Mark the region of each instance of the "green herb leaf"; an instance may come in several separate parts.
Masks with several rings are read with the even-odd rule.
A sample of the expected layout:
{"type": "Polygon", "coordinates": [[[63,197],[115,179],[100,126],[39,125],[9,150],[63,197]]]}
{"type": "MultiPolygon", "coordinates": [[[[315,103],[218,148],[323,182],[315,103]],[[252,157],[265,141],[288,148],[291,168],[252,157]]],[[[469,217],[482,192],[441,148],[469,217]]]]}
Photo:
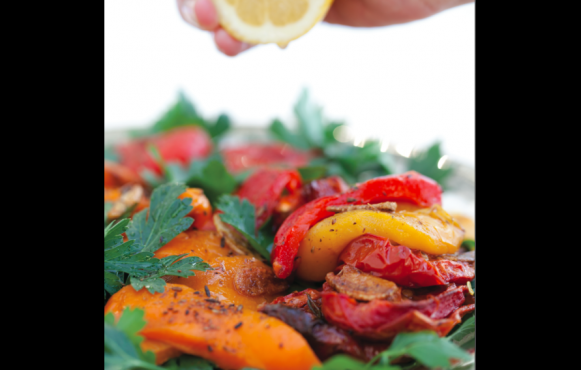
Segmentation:
{"type": "Polygon", "coordinates": [[[215,204],[219,196],[223,194],[230,194],[235,190],[238,184],[237,179],[228,172],[220,156],[217,154],[203,160],[192,161],[189,168],[184,169],[181,164],[175,163],[167,163],[165,166],[165,172],[164,176],[160,177],[145,169],[141,174],[142,178],[152,187],[157,188],[166,183],[171,182],[182,182],[187,184],[187,186],[201,188],[212,204],[215,204]]]}
{"type": "Polygon", "coordinates": [[[190,187],[196,187],[204,189],[204,193],[213,204],[217,201],[219,196],[223,194],[230,194],[236,189],[237,183],[234,177],[229,173],[221,160],[217,158],[211,158],[201,161],[196,161],[192,162],[187,172],[187,177],[185,181],[190,187]]]}
{"type": "Polygon", "coordinates": [[[121,280],[118,275],[111,272],[105,271],[104,272],[104,280],[105,300],[106,298],[106,293],[113,294],[122,288],[123,284],[121,280]]]}
{"type": "Polygon", "coordinates": [[[409,170],[414,170],[436,181],[443,187],[445,186],[445,181],[453,171],[452,168],[448,168],[438,169],[438,163],[442,156],[440,145],[440,142],[436,142],[428,148],[428,149],[409,159],[409,170]]]}
{"type": "Polygon", "coordinates": [[[476,241],[467,239],[463,241],[461,247],[463,247],[471,251],[475,249],[475,242],[476,241]]]}
{"type": "Polygon", "coordinates": [[[109,313],[105,316],[104,323],[104,354],[105,369],[110,370],[141,369],[151,369],[153,370],[164,369],[155,365],[155,355],[150,351],[144,353],[141,349],[140,345],[144,338],[137,334],[146,324],[143,318],[144,312],[140,309],[134,309],[126,308],[119,319],[116,324],[113,314],[109,313]]]}
{"type": "Polygon", "coordinates": [[[446,339],[438,336],[435,332],[429,331],[423,331],[412,333],[400,333],[396,336],[389,349],[379,355],[381,364],[389,364],[389,361],[404,355],[410,356],[427,367],[434,367],[449,368],[451,364],[450,360],[454,359],[467,361],[471,359],[470,355],[446,339]]]}
{"type": "Polygon", "coordinates": [[[372,366],[367,364],[367,366],[363,363],[349,356],[340,354],[333,356],[320,366],[316,366],[311,369],[314,370],[359,370],[363,369],[378,370],[400,370],[400,366],[386,365],[381,364],[372,366]]]}
{"type": "Polygon", "coordinates": [[[294,111],[299,123],[299,131],[302,137],[309,143],[311,147],[319,148],[323,147],[324,141],[324,134],[322,109],[309,100],[309,93],[307,89],[304,89],[301,94],[297,103],[294,108],[294,111]]]}
{"type": "Polygon", "coordinates": [[[197,113],[191,101],[186,97],[184,93],[180,91],[178,94],[178,100],[151,128],[150,133],[161,133],[178,127],[190,125],[197,125],[206,128],[205,122],[197,113]]]}
{"type": "Polygon", "coordinates": [[[318,179],[324,177],[327,172],[327,167],[322,165],[318,165],[320,166],[312,166],[297,168],[297,169],[300,174],[304,183],[318,179]]]}
{"type": "Polygon", "coordinates": [[[145,287],[152,293],[157,292],[163,292],[165,288],[165,282],[162,277],[168,275],[186,277],[196,275],[192,270],[205,271],[212,268],[198,257],[170,256],[161,259],[153,258],[153,253],[191,225],[193,220],[184,216],[192,210],[190,198],[180,200],[176,198],[185,191],[185,184],[165,184],[154,190],[151,199],[151,207],[136,214],[133,220],[125,219],[112,223],[105,227],[105,248],[104,252],[105,288],[105,299],[108,294],[113,294],[123,286],[123,281],[130,280],[134,289],[139,290],[145,287]],[[122,232],[127,233],[128,241],[123,243],[122,232]],[[124,279],[124,274],[128,274],[128,279],[124,279]]]}
{"type": "Polygon", "coordinates": [[[104,205],[104,225],[107,226],[108,222],[108,217],[107,215],[108,213],[111,209],[113,205],[113,203],[111,202],[105,202],[104,205]]]}
{"type": "Polygon", "coordinates": [[[225,114],[221,114],[213,125],[206,125],[207,127],[208,132],[210,136],[214,138],[219,136],[223,134],[227,131],[228,131],[231,126],[230,118],[226,115],[225,114]]]}
{"type": "Polygon", "coordinates": [[[150,293],[163,292],[165,288],[165,281],[160,278],[167,275],[183,277],[195,276],[195,272],[193,270],[203,271],[212,270],[212,268],[199,257],[191,257],[183,258],[187,254],[181,254],[183,255],[170,256],[157,260],[160,264],[154,273],[145,273],[135,274],[131,278],[131,284],[136,291],[138,291],[144,287],[148,289],[150,293]]]}
{"type": "Polygon", "coordinates": [[[296,148],[305,150],[310,149],[309,142],[303,137],[292,132],[279,120],[275,119],[271,124],[269,128],[270,132],[274,135],[274,137],[280,141],[285,142],[291,145],[296,148]]]}
{"type": "Polygon", "coordinates": [[[473,316],[468,319],[449,337],[451,341],[458,346],[464,349],[471,349],[475,347],[475,316],[473,316]]]}
{"type": "Polygon", "coordinates": [[[191,199],[188,198],[181,200],[177,198],[186,190],[185,184],[171,183],[159,186],[152,194],[149,210],[145,209],[134,215],[133,219],[127,231],[127,238],[134,240],[140,251],[147,252],[154,252],[171,240],[178,234],[184,231],[193,223],[193,219],[185,216],[192,210],[191,199]]]}
{"type": "Polygon", "coordinates": [[[175,359],[172,359],[162,366],[166,369],[177,370],[213,370],[215,367],[210,361],[197,357],[189,355],[183,355],[175,359]]]}
{"type": "Polygon", "coordinates": [[[239,196],[226,195],[222,195],[218,200],[216,207],[225,213],[220,215],[222,221],[231,225],[242,234],[246,238],[256,251],[260,253],[263,257],[269,260],[270,256],[269,248],[272,248],[274,237],[266,232],[262,229],[255,233],[255,207],[246,199],[240,200],[239,196]]]}

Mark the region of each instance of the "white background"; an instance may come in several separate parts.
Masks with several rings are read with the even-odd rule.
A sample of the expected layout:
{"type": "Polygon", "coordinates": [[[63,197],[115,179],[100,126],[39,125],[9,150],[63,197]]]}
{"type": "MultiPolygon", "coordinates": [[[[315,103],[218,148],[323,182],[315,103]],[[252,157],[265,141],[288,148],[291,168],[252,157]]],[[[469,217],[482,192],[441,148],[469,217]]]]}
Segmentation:
{"type": "Polygon", "coordinates": [[[401,25],[370,29],[358,29],[321,23],[283,50],[274,45],[259,46],[234,58],[226,57],[215,49],[211,34],[194,29],[180,19],[175,0],[105,0],[105,130],[148,126],[175,101],[179,89],[183,89],[204,117],[214,117],[226,111],[237,125],[267,126],[277,116],[287,123],[293,123],[292,108],[303,87],[308,87],[315,101],[323,106],[325,117],[345,121],[357,135],[381,138],[396,146],[422,148],[439,138],[443,143],[444,151],[450,158],[474,166],[475,33],[474,4],[460,6],[423,20],[401,25]]]}

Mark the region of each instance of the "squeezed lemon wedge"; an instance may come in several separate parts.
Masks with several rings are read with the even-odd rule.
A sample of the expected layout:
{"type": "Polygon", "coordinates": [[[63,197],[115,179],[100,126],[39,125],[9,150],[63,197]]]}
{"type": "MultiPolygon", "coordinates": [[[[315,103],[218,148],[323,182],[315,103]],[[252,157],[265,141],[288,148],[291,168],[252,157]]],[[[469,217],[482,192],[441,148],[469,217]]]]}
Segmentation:
{"type": "Polygon", "coordinates": [[[220,24],[226,31],[239,40],[253,44],[277,43],[283,49],[289,42],[303,35],[325,16],[333,0],[212,0],[217,10],[220,24]]]}

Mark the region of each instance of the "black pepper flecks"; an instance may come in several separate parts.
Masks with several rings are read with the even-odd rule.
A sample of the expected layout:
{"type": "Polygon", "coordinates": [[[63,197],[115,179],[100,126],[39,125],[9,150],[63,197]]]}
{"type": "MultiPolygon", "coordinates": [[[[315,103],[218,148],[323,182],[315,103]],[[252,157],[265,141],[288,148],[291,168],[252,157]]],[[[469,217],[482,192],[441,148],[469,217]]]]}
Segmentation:
{"type": "Polygon", "coordinates": [[[236,329],[240,328],[243,324],[243,322],[240,322],[234,326],[234,329],[236,329]]]}
{"type": "Polygon", "coordinates": [[[211,297],[211,294],[209,289],[206,284],[204,287],[206,295],[208,296],[206,297],[211,297]]]}

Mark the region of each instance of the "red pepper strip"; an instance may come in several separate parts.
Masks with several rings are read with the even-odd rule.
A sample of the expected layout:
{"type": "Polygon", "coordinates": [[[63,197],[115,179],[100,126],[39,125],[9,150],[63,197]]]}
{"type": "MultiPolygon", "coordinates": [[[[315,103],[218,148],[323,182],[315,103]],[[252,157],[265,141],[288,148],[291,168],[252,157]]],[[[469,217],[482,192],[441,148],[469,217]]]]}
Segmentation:
{"type": "Polygon", "coordinates": [[[468,289],[465,285],[450,290],[422,301],[412,301],[392,302],[377,299],[367,303],[360,303],[346,295],[328,291],[322,292],[322,311],[326,320],[346,330],[352,330],[358,335],[365,338],[382,340],[392,338],[400,332],[412,332],[424,330],[434,330],[441,336],[446,334],[459,322],[458,315],[445,319],[458,309],[464,301],[464,291],[468,289]]]}
{"type": "Polygon", "coordinates": [[[367,362],[372,359],[376,355],[389,347],[390,343],[385,341],[381,342],[373,342],[354,337],[344,330],[320,320],[313,315],[303,310],[294,308],[283,304],[268,304],[259,309],[259,311],[276,318],[282,321],[297,331],[305,338],[320,360],[323,361],[330,357],[339,353],[344,353],[350,356],[367,362]]]}
{"type": "Polygon", "coordinates": [[[392,246],[388,239],[370,234],[364,234],[351,241],[339,256],[338,261],[352,266],[364,272],[392,281],[401,286],[414,288],[448,284],[449,283],[464,284],[475,277],[475,270],[466,263],[446,260],[429,261],[423,258],[420,252],[414,252],[404,245],[392,246]]]}
{"type": "Polygon", "coordinates": [[[328,206],[334,205],[357,204],[370,204],[388,201],[405,201],[418,205],[428,207],[434,204],[441,204],[441,188],[435,181],[413,171],[399,175],[392,175],[375,178],[358,185],[350,191],[343,194],[316,199],[304,205],[287,218],[276,234],[271,258],[276,276],[281,279],[289,276],[294,268],[294,261],[300,244],[310,228],[323,219],[335,214],[326,210],[328,206]]]}
{"type": "Polygon", "coordinates": [[[241,198],[246,198],[249,202],[255,206],[256,214],[256,229],[257,231],[272,214],[280,199],[283,191],[286,188],[291,193],[297,192],[301,185],[301,177],[297,170],[288,170],[273,168],[263,168],[256,171],[246,179],[236,194],[241,198]]]}
{"type": "Polygon", "coordinates": [[[185,166],[189,164],[192,159],[198,159],[207,157],[211,153],[213,145],[210,137],[204,129],[196,126],[187,126],[178,128],[150,137],[137,139],[116,146],[116,150],[120,158],[120,162],[138,174],[144,169],[148,169],[161,176],[161,170],[158,164],[150,154],[148,146],[152,145],[156,147],[161,157],[168,162],[178,162],[185,166]]]}
{"type": "Polygon", "coordinates": [[[237,173],[256,167],[272,165],[282,165],[294,168],[306,166],[313,157],[315,156],[313,152],[303,151],[298,150],[289,145],[276,143],[277,144],[255,144],[244,146],[226,148],[221,151],[227,170],[232,173],[237,173]]]}
{"type": "Polygon", "coordinates": [[[349,189],[349,187],[341,177],[337,176],[330,176],[330,177],[314,180],[304,186],[302,191],[304,198],[307,202],[323,197],[327,196],[336,195],[347,192],[349,189]]]}

